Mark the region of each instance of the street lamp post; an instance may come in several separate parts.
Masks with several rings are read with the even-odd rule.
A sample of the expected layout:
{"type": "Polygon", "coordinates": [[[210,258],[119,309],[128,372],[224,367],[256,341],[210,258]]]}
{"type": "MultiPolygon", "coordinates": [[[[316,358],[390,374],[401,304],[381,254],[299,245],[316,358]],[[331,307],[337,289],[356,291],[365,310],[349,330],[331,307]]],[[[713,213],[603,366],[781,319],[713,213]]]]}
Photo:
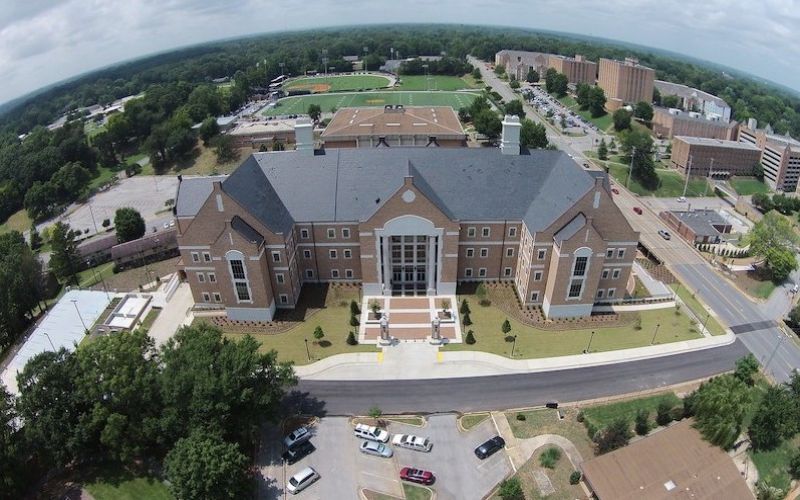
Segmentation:
{"type": "Polygon", "coordinates": [[[81,322],[85,332],[89,332],[85,322],[84,321],[77,305],[77,300],[75,299],[70,299],[73,304],[75,308],[77,314],[81,322]]]}
{"type": "Polygon", "coordinates": [[[773,350],[770,356],[764,366],[764,372],[767,372],[768,369],[780,346],[786,338],[784,335],[780,335],[780,337],[773,350]]]}
{"type": "Polygon", "coordinates": [[[656,325],[653,336],[651,340],[651,345],[653,345],[659,329],[660,327],[660,323],[656,325]]]}
{"type": "Polygon", "coordinates": [[[310,361],[311,360],[310,355],[310,353],[308,345],[308,338],[304,339],[305,345],[306,348],[308,361],[310,361]]]}
{"type": "Polygon", "coordinates": [[[592,331],[591,333],[589,342],[586,349],[585,348],[584,353],[589,353],[592,341],[595,334],[595,331],[592,331]]]}
{"type": "Polygon", "coordinates": [[[634,160],[636,153],[636,148],[632,148],[631,157],[631,161],[629,170],[628,174],[626,178],[626,182],[625,186],[627,190],[629,186],[629,182],[632,175],[633,166],[634,160]]]}
{"type": "Polygon", "coordinates": [[[708,322],[710,317],[710,313],[707,312],[707,316],[703,324],[703,331],[707,331],[706,328],[708,322]]]}
{"type": "Polygon", "coordinates": [[[52,348],[55,353],[56,351],[56,349],[48,333],[46,332],[42,332],[47,338],[50,343],[52,348]]]}
{"type": "Polygon", "coordinates": [[[513,337],[513,339],[511,355],[512,359],[514,356],[515,346],[517,338],[517,337],[516,333],[513,337]]]}

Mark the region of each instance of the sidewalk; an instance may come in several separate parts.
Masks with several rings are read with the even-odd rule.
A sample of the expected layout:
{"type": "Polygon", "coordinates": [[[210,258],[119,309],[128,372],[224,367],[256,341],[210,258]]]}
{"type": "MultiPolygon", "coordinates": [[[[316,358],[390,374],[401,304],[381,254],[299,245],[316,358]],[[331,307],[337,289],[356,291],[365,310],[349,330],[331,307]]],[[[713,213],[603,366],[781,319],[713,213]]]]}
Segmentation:
{"type": "Polygon", "coordinates": [[[382,352],[370,353],[352,353],[335,355],[312,364],[294,367],[299,378],[311,380],[405,380],[455,378],[494,375],[533,373],[604,365],[666,356],[728,345],[735,341],[735,334],[728,332],[722,335],[658,345],[621,350],[535,359],[518,360],[478,351],[438,351],[438,347],[423,343],[404,343],[384,348],[382,352]]]}

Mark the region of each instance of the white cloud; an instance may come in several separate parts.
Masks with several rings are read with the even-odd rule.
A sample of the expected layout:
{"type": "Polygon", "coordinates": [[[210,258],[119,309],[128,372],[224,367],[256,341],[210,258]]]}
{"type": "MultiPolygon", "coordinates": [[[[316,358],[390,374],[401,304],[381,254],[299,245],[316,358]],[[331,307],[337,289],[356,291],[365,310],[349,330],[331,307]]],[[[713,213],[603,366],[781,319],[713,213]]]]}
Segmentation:
{"type": "Polygon", "coordinates": [[[702,3],[688,0],[607,0],[601,3],[589,0],[445,0],[434,2],[423,0],[307,0],[301,3],[272,0],[20,0],[0,11],[0,67],[5,79],[0,91],[1,102],[70,76],[119,61],[188,44],[246,34],[331,25],[396,22],[434,22],[509,25],[586,34],[662,48],[725,64],[800,89],[800,73],[795,62],[800,61],[800,43],[793,34],[800,23],[800,2],[796,0],[708,0],[702,3]]]}

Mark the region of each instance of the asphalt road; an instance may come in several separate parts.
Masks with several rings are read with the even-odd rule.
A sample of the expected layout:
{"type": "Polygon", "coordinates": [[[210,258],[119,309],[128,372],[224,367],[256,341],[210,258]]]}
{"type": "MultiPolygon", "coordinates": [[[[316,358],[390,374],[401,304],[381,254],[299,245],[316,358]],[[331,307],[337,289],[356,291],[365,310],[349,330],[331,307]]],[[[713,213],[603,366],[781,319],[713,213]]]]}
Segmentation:
{"type": "Polygon", "coordinates": [[[315,381],[301,380],[288,403],[291,410],[324,415],[366,414],[371,407],[377,406],[385,413],[431,413],[457,411],[461,412],[542,405],[548,401],[572,402],[645,390],[676,384],[710,376],[732,369],[736,360],[747,354],[747,349],[738,341],[728,346],[646,360],[583,368],[531,374],[490,376],[433,380],[362,381],[315,381]]]}

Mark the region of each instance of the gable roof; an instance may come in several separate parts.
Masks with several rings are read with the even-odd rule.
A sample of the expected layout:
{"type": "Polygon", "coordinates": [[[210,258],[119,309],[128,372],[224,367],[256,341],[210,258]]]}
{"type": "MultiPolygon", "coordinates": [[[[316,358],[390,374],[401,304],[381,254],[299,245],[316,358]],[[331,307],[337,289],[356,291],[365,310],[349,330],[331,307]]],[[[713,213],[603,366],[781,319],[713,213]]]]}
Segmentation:
{"type": "Polygon", "coordinates": [[[587,220],[583,213],[579,213],[558,231],[554,234],[554,240],[560,245],[562,242],[570,239],[586,225],[587,220]]]}
{"type": "Polygon", "coordinates": [[[175,213],[177,217],[196,215],[213,190],[213,182],[225,180],[225,176],[210,176],[206,177],[183,177],[178,186],[178,191],[176,196],[175,213]]]}
{"type": "Polygon", "coordinates": [[[455,112],[452,107],[442,106],[390,107],[354,108],[343,108],[338,110],[321,135],[321,139],[347,138],[359,136],[374,136],[417,135],[464,138],[466,135],[455,112]]]}
{"type": "MultiPolygon", "coordinates": [[[[453,220],[523,220],[532,232],[544,230],[593,188],[596,179],[560,151],[536,150],[520,155],[502,155],[497,148],[409,148],[379,148],[337,149],[317,152],[313,157],[302,152],[292,151],[254,154],[222,183],[223,190],[272,231],[286,233],[294,222],[366,221],[385,201],[400,189],[406,176],[411,175],[415,186],[453,220]]],[[[179,200],[179,205],[187,207],[190,203],[179,200]]]]}
{"type": "Polygon", "coordinates": [[[255,229],[251,226],[239,216],[234,216],[231,221],[231,228],[248,241],[259,245],[264,242],[264,237],[255,229]]]}

